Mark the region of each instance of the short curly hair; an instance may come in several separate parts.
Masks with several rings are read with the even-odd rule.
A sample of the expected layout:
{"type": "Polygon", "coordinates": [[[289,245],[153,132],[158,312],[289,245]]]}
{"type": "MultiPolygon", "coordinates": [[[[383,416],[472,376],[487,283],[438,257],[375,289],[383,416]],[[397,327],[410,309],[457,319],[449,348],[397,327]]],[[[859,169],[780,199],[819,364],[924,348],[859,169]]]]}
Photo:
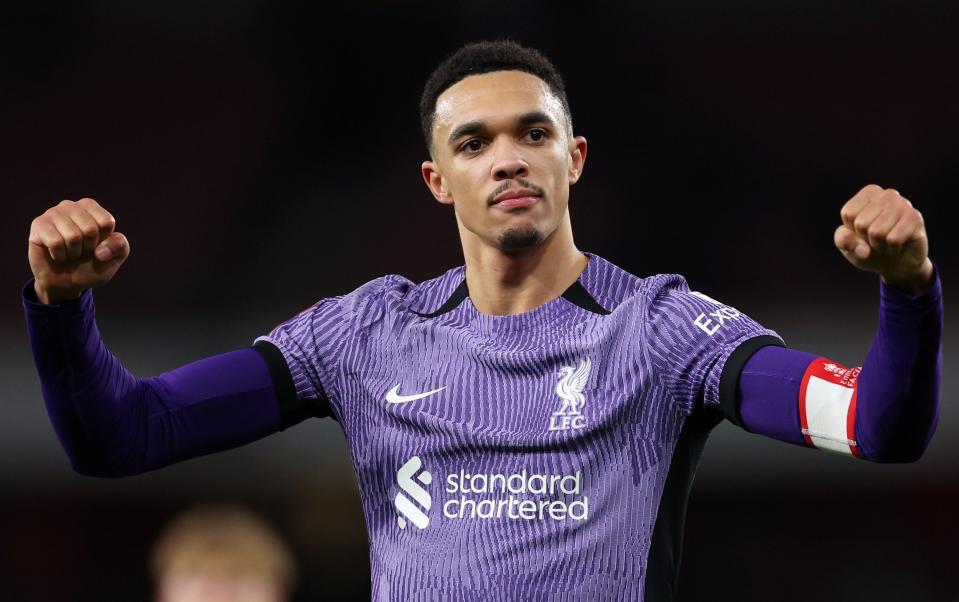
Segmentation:
{"type": "Polygon", "coordinates": [[[565,112],[567,123],[571,129],[572,119],[562,77],[553,64],[539,51],[523,46],[513,40],[497,40],[472,42],[462,47],[443,61],[431,74],[424,87],[420,101],[420,118],[422,130],[428,150],[432,150],[432,129],[434,124],[437,99],[445,90],[466,77],[497,71],[512,70],[524,71],[543,80],[552,92],[560,101],[565,112]]]}
{"type": "Polygon", "coordinates": [[[296,586],[297,570],[292,550],[267,521],[242,505],[214,503],[194,507],[170,522],[154,545],[150,560],[150,570],[158,585],[162,587],[167,580],[186,575],[221,576],[256,580],[288,592],[296,586]]]}

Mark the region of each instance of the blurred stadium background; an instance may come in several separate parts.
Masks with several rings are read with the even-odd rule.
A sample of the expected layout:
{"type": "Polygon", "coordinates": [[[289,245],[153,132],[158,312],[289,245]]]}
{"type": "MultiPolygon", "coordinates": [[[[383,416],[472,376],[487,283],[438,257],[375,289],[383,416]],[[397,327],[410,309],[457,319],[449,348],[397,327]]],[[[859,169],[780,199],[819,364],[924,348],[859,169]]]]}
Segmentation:
{"type": "MultiPolygon", "coordinates": [[[[113,283],[95,292],[100,328],[110,349],[138,376],[154,375],[195,359],[244,346],[319,298],[343,292],[386,272],[425,280],[462,261],[452,215],[430,198],[418,175],[425,153],[418,129],[417,98],[428,72],[447,52],[472,39],[509,36],[547,52],[566,77],[576,128],[590,143],[586,175],[572,193],[571,208],[578,245],[638,274],[682,272],[694,287],[735,306],[781,334],[789,344],[851,365],[862,363],[876,324],[878,281],[848,266],[831,244],[840,205],[867,182],[897,188],[923,211],[946,288],[959,258],[951,213],[959,177],[959,42],[955,2],[767,3],[750,1],[651,3],[358,2],[330,4],[256,1],[133,3],[98,1],[81,4],[62,1],[6,5],[0,25],[0,101],[3,283],[0,454],[0,597],[9,600],[145,600],[151,596],[146,564],[149,548],[168,519],[198,501],[241,501],[269,518],[293,546],[303,574],[295,600],[357,600],[369,597],[368,549],[359,499],[343,436],[335,422],[314,420],[243,448],[124,480],[93,479],[73,474],[46,418],[23,323],[18,291],[30,276],[24,249],[31,219],[62,199],[92,196],[113,212],[133,251],[113,283]]],[[[765,440],[724,423],[711,438],[691,497],[681,588],[682,600],[957,600],[959,580],[954,570],[959,497],[956,326],[947,319],[943,408],[938,435],[919,464],[878,466],[765,440]]],[[[947,315],[958,308],[947,290],[947,315]]]]}

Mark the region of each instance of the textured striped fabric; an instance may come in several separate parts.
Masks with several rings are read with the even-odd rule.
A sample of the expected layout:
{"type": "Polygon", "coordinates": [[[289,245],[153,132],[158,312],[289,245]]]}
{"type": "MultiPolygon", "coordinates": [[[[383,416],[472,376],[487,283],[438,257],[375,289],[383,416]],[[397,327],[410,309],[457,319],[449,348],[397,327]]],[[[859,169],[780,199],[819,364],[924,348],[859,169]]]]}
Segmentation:
{"type": "Polygon", "coordinates": [[[652,531],[677,437],[699,398],[707,404],[719,403],[719,378],[725,360],[740,343],[759,335],[776,335],[730,307],[690,290],[681,275],[635,276],[591,254],[579,282],[609,315],[589,311],[561,297],[520,315],[490,316],[478,312],[468,297],[450,311],[431,318],[465,279],[462,265],[418,286],[395,274],[374,280],[347,295],[324,299],[263,336],[283,352],[300,398],[326,398],[344,430],[361,493],[371,549],[373,600],[642,600],[652,531]]]}

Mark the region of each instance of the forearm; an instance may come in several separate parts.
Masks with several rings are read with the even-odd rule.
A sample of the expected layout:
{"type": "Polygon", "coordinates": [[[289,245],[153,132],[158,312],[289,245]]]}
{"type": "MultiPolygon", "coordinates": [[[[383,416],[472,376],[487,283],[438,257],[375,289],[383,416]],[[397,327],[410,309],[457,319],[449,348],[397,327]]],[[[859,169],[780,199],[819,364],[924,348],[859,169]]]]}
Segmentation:
{"type": "Polygon", "coordinates": [[[938,424],[942,365],[941,343],[943,316],[941,285],[937,275],[932,287],[926,294],[914,296],[887,285],[882,285],[878,331],[866,358],[859,386],[859,398],[869,402],[856,405],[856,438],[865,458],[881,462],[914,461],[922,455],[938,424]]]}
{"type": "MultiPolygon", "coordinates": [[[[913,296],[882,284],[879,327],[858,379],[850,405],[853,422],[852,440],[855,453],[866,459],[882,462],[913,461],[921,456],[937,426],[941,375],[941,349],[942,315],[941,286],[938,277],[925,295],[913,296]]],[[[801,415],[806,393],[802,385],[808,368],[817,356],[797,350],[764,346],[745,363],[738,385],[738,407],[742,424],[747,430],[798,444],[810,444],[808,433],[804,433],[801,415]]]]}
{"type": "Polygon", "coordinates": [[[204,359],[145,380],[132,375],[103,344],[96,327],[92,293],[89,289],[80,298],[55,305],[44,305],[36,299],[32,281],[24,287],[23,300],[33,352],[49,417],[73,467],[79,472],[99,476],[118,476],[151,470],[176,461],[239,445],[281,429],[281,419],[274,386],[264,359],[253,349],[242,349],[204,359]]]}

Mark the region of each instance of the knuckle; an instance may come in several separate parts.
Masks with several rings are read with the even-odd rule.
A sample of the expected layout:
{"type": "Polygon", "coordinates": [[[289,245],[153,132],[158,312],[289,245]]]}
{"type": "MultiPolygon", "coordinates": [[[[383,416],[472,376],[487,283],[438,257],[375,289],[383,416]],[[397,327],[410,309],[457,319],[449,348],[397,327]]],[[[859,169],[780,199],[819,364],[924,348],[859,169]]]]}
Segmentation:
{"type": "Polygon", "coordinates": [[[883,191],[879,197],[882,202],[887,203],[893,203],[898,202],[902,198],[899,192],[895,189],[890,188],[883,191]]]}
{"type": "Polygon", "coordinates": [[[863,193],[878,193],[883,191],[882,187],[876,184],[868,184],[862,188],[860,192],[863,193]]]}
{"type": "Polygon", "coordinates": [[[57,207],[66,207],[71,206],[74,202],[70,200],[66,199],[64,199],[59,204],[58,202],[57,207]]]}

